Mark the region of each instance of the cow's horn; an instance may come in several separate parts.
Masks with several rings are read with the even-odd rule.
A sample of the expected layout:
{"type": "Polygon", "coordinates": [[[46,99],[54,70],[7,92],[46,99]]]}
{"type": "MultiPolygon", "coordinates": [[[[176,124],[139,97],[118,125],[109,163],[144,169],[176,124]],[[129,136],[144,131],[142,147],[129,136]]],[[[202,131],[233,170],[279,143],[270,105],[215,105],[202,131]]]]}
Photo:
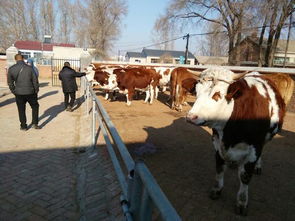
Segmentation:
{"type": "Polygon", "coordinates": [[[242,73],[236,74],[234,75],[233,80],[237,80],[241,78],[247,74],[249,72],[247,71],[242,73]]]}
{"type": "Polygon", "coordinates": [[[197,76],[200,76],[201,72],[200,71],[196,71],[188,69],[187,69],[189,72],[197,76]]]}

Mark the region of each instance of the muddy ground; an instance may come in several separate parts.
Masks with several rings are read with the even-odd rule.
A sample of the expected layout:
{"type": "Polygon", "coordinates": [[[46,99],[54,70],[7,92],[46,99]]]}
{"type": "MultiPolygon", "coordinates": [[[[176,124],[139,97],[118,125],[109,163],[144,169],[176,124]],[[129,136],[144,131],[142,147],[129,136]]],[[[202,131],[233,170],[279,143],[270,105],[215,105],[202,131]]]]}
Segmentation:
{"type": "MultiPolygon", "coordinates": [[[[118,131],[133,157],[137,158],[145,150],[152,152],[142,157],[164,192],[183,220],[195,221],[204,220],[244,220],[259,221],[263,220],[272,221],[282,220],[287,221],[295,220],[295,113],[287,113],[283,129],[271,142],[266,145],[263,154],[262,175],[255,175],[251,181],[249,189],[249,210],[247,218],[235,215],[234,209],[239,183],[237,175],[237,169],[227,169],[225,177],[225,186],[221,198],[215,201],[209,199],[208,195],[215,178],[215,164],[214,151],[211,141],[211,131],[205,127],[196,127],[185,122],[184,117],[190,106],[184,107],[184,111],[180,113],[172,110],[165,103],[168,94],[163,94],[151,105],[143,103],[143,99],[133,101],[132,106],[127,108],[124,95],[119,96],[119,101],[111,102],[104,100],[102,94],[98,92],[98,96],[109,114],[118,131]]],[[[194,98],[189,96],[189,105],[193,104],[194,98]]]]}

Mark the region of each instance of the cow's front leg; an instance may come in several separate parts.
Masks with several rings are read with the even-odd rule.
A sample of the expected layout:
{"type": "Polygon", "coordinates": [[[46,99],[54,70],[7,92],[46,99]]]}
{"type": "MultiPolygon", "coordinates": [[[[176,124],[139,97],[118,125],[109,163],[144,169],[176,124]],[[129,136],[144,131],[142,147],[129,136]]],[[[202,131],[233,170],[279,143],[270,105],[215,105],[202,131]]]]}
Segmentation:
{"type": "Polygon", "coordinates": [[[215,184],[212,189],[210,193],[210,198],[214,200],[219,198],[221,194],[224,184],[224,174],[226,167],[225,162],[221,157],[218,151],[217,150],[215,155],[216,161],[216,171],[215,184]]]}
{"type": "Polygon", "coordinates": [[[126,95],[127,101],[127,106],[130,106],[131,104],[132,99],[134,94],[134,90],[130,89],[132,90],[128,89],[128,91],[126,95]]]}
{"type": "Polygon", "coordinates": [[[144,103],[147,103],[150,97],[150,92],[148,88],[145,92],[146,94],[146,95],[144,103]]]}
{"type": "Polygon", "coordinates": [[[108,100],[109,96],[109,91],[105,91],[105,98],[103,99],[108,100]]]}
{"type": "Polygon", "coordinates": [[[155,99],[159,98],[158,97],[159,89],[157,85],[155,88],[155,99]]]}
{"type": "Polygon", "coordinates": [[[255,167],[254,173],[258,175],[261,175],[262,171],[261,166],[262,168],[262,163],[261,156],[260,156],[257,161],[255,167]]]}
{"type": "Polygon", "coordinates": [[[238,173],[238,174],[240,182],[240,187],[237,196],[237,198],[236,213],[240,215],[246,216],[247,215],[248,205],[248,186],[249,184],[254,171],[255,166],[255,162],[248,162],[239,166],[238,173]]]}
{"type": "MultiPolygon", "coordinates": [[[[151,84],[150,89],[150,104],[154,103],[153,102],[154,96],[155,91],[153,86],[151,84]]],[[[156,86],[156,88],[157,88],[157,87],[156,86]]]]}

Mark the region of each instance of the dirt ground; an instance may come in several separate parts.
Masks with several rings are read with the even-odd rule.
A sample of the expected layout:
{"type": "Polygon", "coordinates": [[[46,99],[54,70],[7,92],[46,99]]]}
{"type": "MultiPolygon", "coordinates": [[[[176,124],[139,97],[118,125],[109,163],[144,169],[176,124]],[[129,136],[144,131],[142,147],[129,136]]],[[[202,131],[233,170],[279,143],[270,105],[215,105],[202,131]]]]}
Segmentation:
{"type": "MultiPolygon", "coordinates": [[[[183,220],[195,221],[204,220],[244,220],[259,221],[263,220],[274,221],[281,220],[288,221],[295,220],[295,113],[287,113],[283,129],[271,142],[266,145],[263,154],[263,160],[262,175],[255,175],[251,181],[249,188],[249,209],[247,218],[235,215],[234,209],[239,183],[237,175],[237,169],[227,169],[225,176],[225,186],[221,198],[215,201],[209,199],[208,195],[215,178],[215,164],[214,151],[211,141],[210,129],[203,127],[197,127],[185,122],[184,117],[191,106],[186,106],[181,113],[171,110],[165,103],[167,95],[163,94],[151,105],[143,103],[143,99],[133,101],[131,107],[126,106],[124,94],[120,96],[118,101],[111,102],[104,100],[99,91],[98,96],[109,114],[118,131],[133,157],[137,158],[142,151],[147,150],[152,153],[141,155],[164,192],[183,220]]],[[[189,96],[189,105],[193,104],[194,98],[189,96]]]]}

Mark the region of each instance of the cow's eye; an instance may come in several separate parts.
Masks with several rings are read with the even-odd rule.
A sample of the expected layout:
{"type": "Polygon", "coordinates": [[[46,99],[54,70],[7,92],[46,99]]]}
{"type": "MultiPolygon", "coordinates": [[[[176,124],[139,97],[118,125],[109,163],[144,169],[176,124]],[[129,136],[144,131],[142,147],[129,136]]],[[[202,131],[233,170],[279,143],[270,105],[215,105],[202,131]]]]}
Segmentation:
{"type": "Polygon", "coordinates": [[[221,96],[219,90],[217,93],[216,91],[212,97],[212,99],[216,101],[217,102],[220,98],[221,100],[221,96]]]}

